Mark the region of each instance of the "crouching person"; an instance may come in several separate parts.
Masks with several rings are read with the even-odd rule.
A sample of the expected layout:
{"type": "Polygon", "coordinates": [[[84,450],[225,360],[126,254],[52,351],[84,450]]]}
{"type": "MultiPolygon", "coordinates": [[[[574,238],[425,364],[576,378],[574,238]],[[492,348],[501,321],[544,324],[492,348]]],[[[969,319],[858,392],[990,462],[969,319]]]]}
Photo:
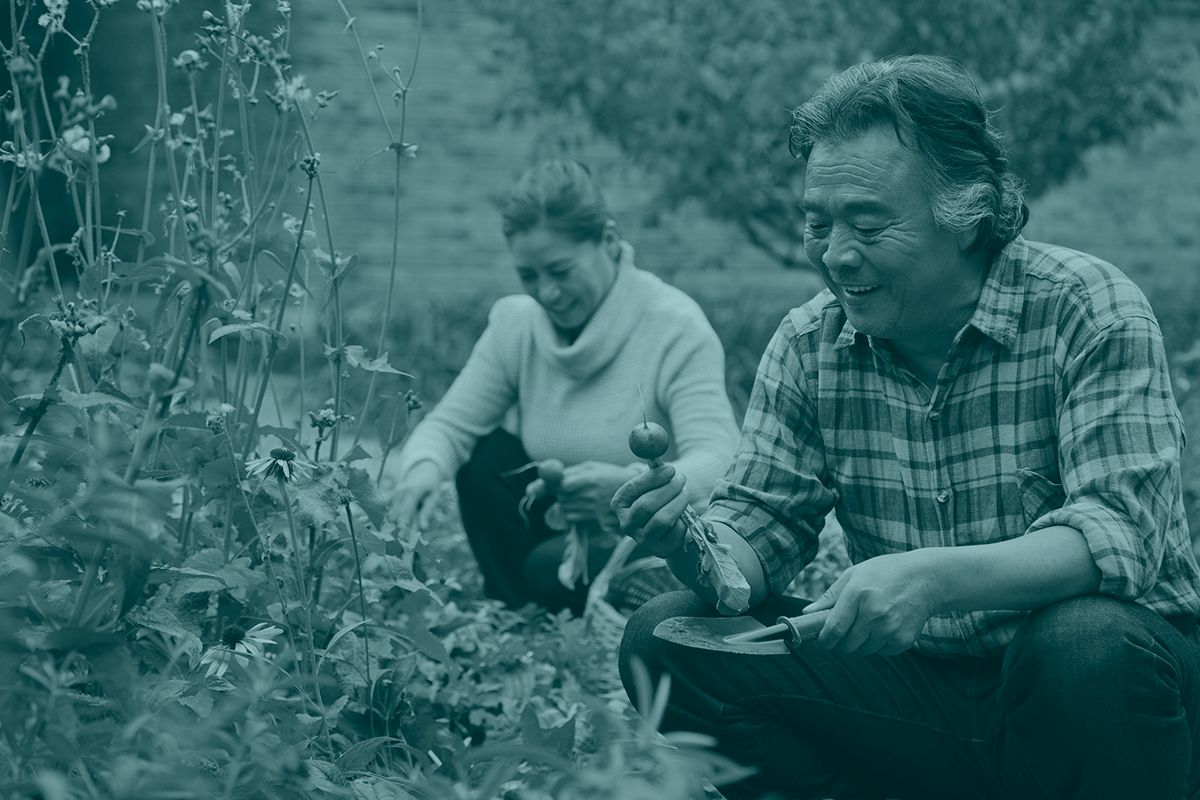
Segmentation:
{"type": "Polygon", "coordinates": [[[716,617],[714,589],[698,580],[694,549],[684,549],[682,480],[670,465],[633,477],[612,502],[624,531],[662,558],[692,590],[663,596],[641,608],[627,626],[620,655],[627,689],[633,657],[675,677],[665,727],[711,733],[724,754],[761,771],[724,791],[728,797],[863,798],[1200,798],[1200,642],[1196,630],[1200,579],[1184,516],[1179,462],[1183,436],[1158,326],[1144,295],[1114,267],[1084,253],[1025,240],[1020,234],[1028,214],[997,133],[969,76],[946,60],[915,56],[859,65],[835,76],[794,114],[791,147],[805,163],[805,251],[829,289],[784,318],[760,365],[738,452],[704,515],[734,555],[751,588],[750,614],[769,626],[779,617],[828,612],[816,639],[790,643],[783,654],[751,655],[677,645],[653,635],[666,617],[716,617]],[[822,522],[832,508],[844,529],[852,566],[815,602],[785,596],[789,583],[815,555],[822,522]]]}

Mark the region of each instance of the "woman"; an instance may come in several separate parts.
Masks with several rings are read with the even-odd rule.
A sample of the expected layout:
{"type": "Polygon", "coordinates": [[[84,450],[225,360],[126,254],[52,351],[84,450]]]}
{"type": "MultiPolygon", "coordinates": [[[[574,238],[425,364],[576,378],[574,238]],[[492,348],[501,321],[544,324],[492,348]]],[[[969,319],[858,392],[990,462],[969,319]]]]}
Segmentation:
{"type": "Polygon", "coordinates": [[[634,266],[632,248],[621,240],[598,185],[585,167],[575,161],[553,160],[526,171],[501,206],[503,231],[525,294],[502,298],[492,308],[486,329],[457,379],[431,413],[415,428],[400,457],[401,478],[393,503],[399,523],[426,525],[443,481],[456,476],[464,528],[483,574],[486,594],[517,608],[532,600],[554,611],[566,606],[580,613],[586,598],[585,581],[559,574],[570,531],[586,535],[587,577],[597,574],[620,534],[609,502],[619,486],[646,466],[631,455],[627,444],[630,430],[645,417],[666,426],[672,441],[666,457],[690,478],[691,503],[702,508],[735,449],[738,431],[724,385],[724,355],[720,342],[699,307],[687,295],[634,266]],[[553,458],[566,465],[557,494],[542,497],[527,510],[522,501],[537,472],[527,464],[553,458]]]}

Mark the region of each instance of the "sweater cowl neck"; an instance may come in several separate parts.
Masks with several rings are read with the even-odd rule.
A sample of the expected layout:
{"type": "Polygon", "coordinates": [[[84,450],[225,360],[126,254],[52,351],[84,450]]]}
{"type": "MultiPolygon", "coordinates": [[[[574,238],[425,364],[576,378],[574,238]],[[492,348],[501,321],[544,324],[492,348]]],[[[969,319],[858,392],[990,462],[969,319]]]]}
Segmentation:
{"type": "Polygon", "coordinates": [[[583,380],[601,371],[610,363],[633,333],[645,309],[646,293],[635,291],[640,271],[632,263],[630,248],[623,243],[622,254],[613,283],[599,305],[584,325],[574,342],[567,344],[544,310],[538,305],[532,324],[532,336],[537,353],[566,375],[576,380],[583,380]]]}

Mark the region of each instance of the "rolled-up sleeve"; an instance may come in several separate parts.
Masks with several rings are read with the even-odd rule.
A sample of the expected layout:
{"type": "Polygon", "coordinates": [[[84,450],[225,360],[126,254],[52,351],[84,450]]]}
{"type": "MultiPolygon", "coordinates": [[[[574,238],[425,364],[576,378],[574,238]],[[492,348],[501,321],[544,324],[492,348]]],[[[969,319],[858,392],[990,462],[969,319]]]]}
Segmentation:
{"type": "Polygon", "coordinates": [[[824,459],[822,438],[816,426],[815,405],[806,389],[803,365],[791,340],[796,334],[790,319],[785,319],[769,344],[761,360],[743,426],[737,454],[725,477],[718,482],[706,518],[730,525],[757,551],[772,594],[782,595],[800,570],[817,555],[818,539],[826,515],[836,502],[836,494],[822,482],[824,459]]]}
{"type": "Polygon", "coordinates": [[[1171,537],[1171,526],[1180,524],[1181,481],[1180,458],[1184,437],[1180,415],[1173,398],[1161,333],[1153,318],[1135,312],[1090,335],[1077,354],[1064,358],[1061,378],[1064,387],[1059,412],[1060,464],[1065,500],[1062,506],[1033,521],[1030,533],[1054,525],[1067,525],[1082,532],[1102,577],[1098,592],[1131,601],[1142,597],[1154,587],[1171,537]]]}

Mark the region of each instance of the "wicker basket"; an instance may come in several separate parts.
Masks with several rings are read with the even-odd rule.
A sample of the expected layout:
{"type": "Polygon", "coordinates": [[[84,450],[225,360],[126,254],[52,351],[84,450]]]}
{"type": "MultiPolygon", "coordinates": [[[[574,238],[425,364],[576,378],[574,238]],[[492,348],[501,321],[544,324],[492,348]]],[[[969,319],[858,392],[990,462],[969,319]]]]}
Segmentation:
{"type": "Polygon", "coordinates": [[[590,585],[583,615],[586,634],[595,646],[596,656],[588,661],[580,680],[587,689],[603,697],[615,693],[623,697],[623,690],[618,671],[618,650],[628,616],[633,610],[657,595],[685,587],[670,572],[663,559],[655,557],[641,558],[627,564],[628,557],[636,546],[636,541],[628,537],[621,537],[608,560],[590,585]]]}

